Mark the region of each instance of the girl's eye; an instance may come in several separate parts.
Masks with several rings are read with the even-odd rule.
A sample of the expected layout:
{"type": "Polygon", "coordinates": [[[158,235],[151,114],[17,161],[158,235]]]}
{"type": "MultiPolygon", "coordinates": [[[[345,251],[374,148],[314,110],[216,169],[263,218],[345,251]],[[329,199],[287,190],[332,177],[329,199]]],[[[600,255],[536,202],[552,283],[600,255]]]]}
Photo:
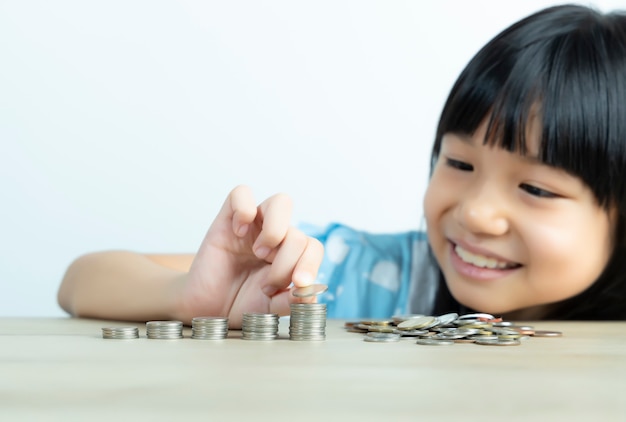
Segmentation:
{"type": "Polygon", "coordinates": [[[463,171],[473,171],[473,166],[470,164],[460,161],[448,158],[446,160],[446,165],[452,168],[463,171]]]}
{"type": "Polygon", "coordinates": [[[546,190],[538,188],[534,186],[527,184],[522,184],[521,183],[520,188],[525,191],[531,195],[543,198],[555,198],[559,196],[555,194],[546,190]]]}

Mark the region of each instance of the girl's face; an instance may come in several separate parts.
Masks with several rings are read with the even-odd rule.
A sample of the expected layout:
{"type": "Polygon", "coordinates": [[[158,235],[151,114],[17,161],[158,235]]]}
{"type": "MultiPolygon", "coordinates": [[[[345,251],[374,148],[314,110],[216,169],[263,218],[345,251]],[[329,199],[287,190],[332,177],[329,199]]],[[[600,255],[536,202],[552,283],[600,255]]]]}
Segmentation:
{"type": "Polygon", "coordinates": [[[531,125],[527,138],[528,152],[525,156],[483,143],[486,127],[484,122],[473,136],[451,133],[443,136],[440,153],[425,196],[424,205],[429,241],[451,292],[457,301],[475,310],[506,316],[513,319],[538,319],[544,316],[550,304],[569,298],[583,291],[596,280],[608,262],[612,249],[613,224],[606,210],[597,205],[593,194],[581,180],[559,169],[547,166],[537,160],[539,129],[531,125]]]}

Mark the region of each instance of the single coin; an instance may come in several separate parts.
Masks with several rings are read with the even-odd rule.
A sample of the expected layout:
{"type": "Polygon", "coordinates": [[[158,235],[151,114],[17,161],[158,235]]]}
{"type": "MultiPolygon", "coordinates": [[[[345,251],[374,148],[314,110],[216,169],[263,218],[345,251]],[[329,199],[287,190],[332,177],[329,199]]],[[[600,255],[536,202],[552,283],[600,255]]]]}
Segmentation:
{"type": "Polygon", "coordinates": [[[479,335],[474,335],[470,336],[470,338],[476,341],[482,340],[483,341],[496,341],[498,340],[498,336],[494,335],[486,335],[483,334],[479,335]]]}
{"type": "Polygon", "coordinates": [[[454,339],[453,341],[456,343],[475,343],[475,340],[470,338],[461,338],[459,339],[454,339]]]}
{"type": "Polygon", "coordinates": [[[513,329],[507,328],[505,328],[493,327],[488,330],[495,334],[500,335],[520,335],[519,331],[513,329]]]}
{"type": "Polygon", "coordinates": [[[459,339],[466,338],[466,336],[462,334],[441,333],[439,333],[435,335],[430,337],[430,338],[438,340],[454,340],[459,339]]]}
{"type": "Polygon", "coordinates": [[[404,337],[411,337],[428,335],[429,331],[425,330],[404,330],[394,329],[394,333],[400,335],[404,337]]]}
{"type": "Polygon", "coordinates": [[[426,316],[422,314],[407,314],[405,315],[396,315],[392,316],[392,319],[395,324],[398,324],[403,321],[410,318],[426,316]]]}
{"type": "Polygon", "coordinates": [[[459,320],[470,320],[477,319],[492,320],[496,318],[493,315],[485,313],[473,313],[469,314],[466,314],[458,317],[459,320]]]}
{"type": "Polygon", "coordinates": [[[518,340],[506,340],[502,339],[494,340],[483,340],[479,339],[475,341],[475,344],[481,345],[496,346],[516,346],[521,344],[522,343],[518,340]]]}
{"type": "Polygon", "coordinates": [[[497,335],[500,340],[518,340],[522,338],[524,336],[520,333],[516,333],[518,334],[499,334],[497,335]]]}
{"type": "Polygon", "coordinates": [[[397,334],[391,333],[369,332],[364,337],[364,341],[369,342],[396,342],[400,340],[401,336],[397,334]]]}
{"type": "Polygon", "coordinates": [[[447,325],[452,323],[460,316],[456,313],[449,313],[437,317],[438,321],[438,325],[447,325]]]}
{"type": "Polygon", "coordinates": [[[433,345],[438,346],[451,345],[455,345],[454,341],[450,340],[440,340],[428,338],[421,338],[416,340],[416,344],[423,345],[433,345]]]}
{"type": "Polygon", "coordinates": [[[427,329],[437,324],[438,321],[436,317],[430,316],[426,316],[422,317],[416,317],[408,319],[398,324],[397,329],[404,330],[427,329]]]}
{"type": "Polygon", "coordinates": [[[373,325],[384,325],[388,326],[390,325],[394,325],[394,321],[393,320],[385,319],[371,319],[367,320],[362,320],[358,323],[366,326],[373,325]]]}
{"type": "Polygon", "coordinates": [[[307,297],[316,296],[328,290],[328,286],[323,284],[313,284],[313,285],[302,287],[292,288],[292,295],[296,297],[307,297]]]}
{"type": "Polygon", "coordinates": [[[533,336],[536,337],[558,337],[562,336],[562,332],[557,331],[539,330],[535,330],[533,336]]]}

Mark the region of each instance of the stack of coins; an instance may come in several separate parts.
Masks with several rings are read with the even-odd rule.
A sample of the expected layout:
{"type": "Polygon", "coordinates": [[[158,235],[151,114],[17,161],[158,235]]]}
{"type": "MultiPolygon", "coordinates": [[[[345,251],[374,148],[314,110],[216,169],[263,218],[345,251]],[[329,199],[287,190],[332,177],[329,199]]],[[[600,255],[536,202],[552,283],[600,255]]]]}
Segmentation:
{"type": "Polygon", "coordinates": [[[301,341],[321,341],[325,340],[326,315],[327,313],[325,304],[309,303],[294,303],[290,305],[291,312],[290,315],[290,321],[289,332],[290,340],[301,341]]]}
{"type": "Polygon", "coordinates": [[[192,333],[191,338],[205,340],[215,340],[226,339],[228,332],[228,318],[224,317],[215,317],[208,316],[204,317],[194,317],[192,320],[192,333]]]}
{"type": "Polygon", "coordinates": [[[139,338],[138,327],[133,327],[127,326],[129,327],[106,327],[102,328],[102,332],[103,338],[108,339],[134,339],[139,338]]]}
{"type": "Polygon", "coordinates": [[[242,330],[242,338],[248,340],[275,340],[278,336],[278,332],[279,318],[277,314],[249,313],[243,313],[242,330]]]}
{"type": "Polygon", "coordinates": [[[152,339],[179,339],[183,338],[182,330],[183,328],[183,323],[180,321],[150,321],[146,323],[147,334],[147,338],[152,339]]]}

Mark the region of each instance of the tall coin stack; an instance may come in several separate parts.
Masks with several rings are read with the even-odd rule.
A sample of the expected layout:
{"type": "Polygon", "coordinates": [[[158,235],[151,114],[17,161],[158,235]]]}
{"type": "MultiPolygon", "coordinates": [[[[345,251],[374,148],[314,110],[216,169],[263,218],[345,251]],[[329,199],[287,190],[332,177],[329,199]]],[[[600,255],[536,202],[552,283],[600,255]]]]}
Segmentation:
{"type": "Polygon", "coordinates": [[[290,340],[303,341],[321,341],[325,340],[326,317],[327,313],[326,304],[310,303],[294,303],[290,305],[291,312],[290,315],[290,321],[289,332],[290,340]]]}
{"type": "Polygon", "coordinates": [[[183,328],[183,323],[180,321],[148,321],[146,324],[147,334],[147,338],[152,339],[179,339],[183,338],[182,330],[183,328]]]}
{"type": "Polygon", "coordinates": [[[249,313],[243,313],[242,330],[242,338],[248,340],[275,340],[278,336],[278,332],[279,318],[277,314],[249,313]]]}
{"type": "Polygon", "coordinates": [[[205,317],[196,317],[192,318],[192,333],[191,338],[205,340],[215,340],[226,339],[228,332],[228,318],[224,317],[212,317],[209,316],[205,317]]]}
{"type": "Polygon", "coordinates": [[[103,338],[108,339],[134,339],[139,338],[138,329],[137,327],[132,327],[106,327],[102,328],[103,338]]]}

